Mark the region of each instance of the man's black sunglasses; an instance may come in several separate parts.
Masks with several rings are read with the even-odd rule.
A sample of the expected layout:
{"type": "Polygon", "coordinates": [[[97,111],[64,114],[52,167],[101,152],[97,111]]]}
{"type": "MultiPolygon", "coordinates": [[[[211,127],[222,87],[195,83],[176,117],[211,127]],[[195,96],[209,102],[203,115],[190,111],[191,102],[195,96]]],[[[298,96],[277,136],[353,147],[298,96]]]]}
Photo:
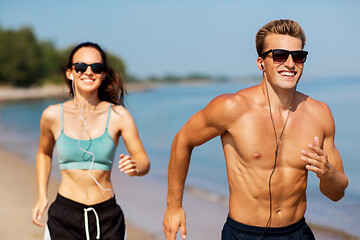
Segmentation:
{"type": "Polygon", "coordinates": [[[105,69],[105,65],[101,63],[86,64],[86,63],[79,62],[71,64],[74,66],[76,72],[80,73],[84,73],[87,69],[89,65],[90,66],[93,73],[98,74],[102,73],[105,69]]]}
{"type": "Polygon", "coordinates": [[[277,62],[285,62],[288,58],[288,57],[291,53],[292,58],[295,63],[304,63],[309,52],[301,50],[294,51],[290,51],[282,49],[271,49],[261,54],[261,57],[264,58],[271,52],[272,52],[272,56],[274,61],[277,62]]]}

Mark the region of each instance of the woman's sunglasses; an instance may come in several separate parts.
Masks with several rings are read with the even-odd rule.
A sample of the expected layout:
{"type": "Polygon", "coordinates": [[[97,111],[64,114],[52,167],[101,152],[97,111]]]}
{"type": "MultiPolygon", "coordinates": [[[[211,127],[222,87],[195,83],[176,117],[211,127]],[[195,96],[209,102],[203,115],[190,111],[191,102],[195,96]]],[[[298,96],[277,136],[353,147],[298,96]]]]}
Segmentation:
{"type": "Polygon", "coordinates": [[[271,52],[272,52],[272,56],[274,61],[277,62],[285,62],[288,58],[291,53],[292,58],[295,63],[304,63],[309,52],[301,50],[294,51],[290,51],[282,49],[272,49],[268,51],[267,51],[262,54],[261,55],[262,58],[264,58],[271,52]]]}
{"type": "Polygon", "coordinates": [[[87,69],[90,66],[93,73],[98,74],[102,73],[105,69],[105,68],[104,64],[100,63],[87,64],[85,63],[79,62],[71,64],[74,66],[76,72],[80,73],[84,73],[87,69]]]}

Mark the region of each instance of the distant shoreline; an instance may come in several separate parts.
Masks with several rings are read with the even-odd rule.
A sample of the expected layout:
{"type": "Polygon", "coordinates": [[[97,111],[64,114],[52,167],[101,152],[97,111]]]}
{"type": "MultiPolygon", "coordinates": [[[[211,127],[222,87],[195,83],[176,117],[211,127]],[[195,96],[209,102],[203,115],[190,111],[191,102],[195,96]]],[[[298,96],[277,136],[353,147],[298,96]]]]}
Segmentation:
{"type": "MultiPolygon", "coordinates": [[[[67,99],[69,95],[69,90],[66,84],[52,84],[54,85],[49,85],[34,87],[23,88],[19,87],[7,86],[0,86],[0,102],[11,101],[31,100],[51,98],[62,98],[67,99]]],[[[188,79],[190,80],[175,82],[153,82],[149,81],[137,82],[125,83],[126,92],[129,94],[136,92],[140,92],[157,88],[160,86],[172,85],[185,86],[203,86],[210,85],[216,83],[241,83],[245,81],[233,82],[220,82],[208,80],[188,79]]],[[[249,79],[244,79],[247,81],[249,79]]]]}
{"type": "MultiPolygon", "coordinates": [[[[49,85],[38,87],[21,88],[8,86],[4,86],[0,87],[0,102],[8,101],[31,100],[35,99],[58,98],[67,98],[69,92],[68,87],[64,84],[57,85],[49,85]]],[[[139,92],[155,88],[160,84],[157,83],[142,82],[144,83],[126,83],[126,89],[127,93],[139,92]]]]}

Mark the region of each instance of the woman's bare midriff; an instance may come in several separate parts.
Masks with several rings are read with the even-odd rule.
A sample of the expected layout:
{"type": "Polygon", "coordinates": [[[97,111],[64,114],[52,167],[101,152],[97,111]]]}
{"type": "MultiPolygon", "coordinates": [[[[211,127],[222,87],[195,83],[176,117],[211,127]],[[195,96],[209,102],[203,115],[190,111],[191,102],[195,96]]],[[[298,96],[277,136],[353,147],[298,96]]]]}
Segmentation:
{"type": "Polygon", "coordinates": [[[67,198],[80,203],[87,205],[91,205],[103,202],[113,197],[113,193],[112,186],[110,179],[111,171],[96,170],[92,170],[91,174],[98,182],[102,186],[102,190],[96,183],[89,175],[89,170],[77,169],[73,169],[69,170],[61,170],[62,181],[61,181],[59,189],[59,194],[67,198]],[[112,189],[106,191],[104,189],[112,189]]]}

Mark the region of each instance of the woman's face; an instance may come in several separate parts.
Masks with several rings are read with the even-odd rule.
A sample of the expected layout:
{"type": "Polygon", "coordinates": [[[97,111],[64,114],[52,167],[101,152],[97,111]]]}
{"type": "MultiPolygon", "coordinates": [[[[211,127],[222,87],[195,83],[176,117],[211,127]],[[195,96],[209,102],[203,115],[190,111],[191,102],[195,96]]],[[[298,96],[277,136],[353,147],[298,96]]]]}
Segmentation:
{"type": "Polygon", "coordinates": [[[101,66],[103,62],[100,52],[96,49],[91,47],[83,47],[78,50],[73,56],[73,64],[72,68],[67,70],[66,74],[68,79],[73,80],[74,82],[75,91],[85,93],[91,93],[98,90],[102,82],[106,78],[106,73],[103,71],[101,71],[101,66]]]}

